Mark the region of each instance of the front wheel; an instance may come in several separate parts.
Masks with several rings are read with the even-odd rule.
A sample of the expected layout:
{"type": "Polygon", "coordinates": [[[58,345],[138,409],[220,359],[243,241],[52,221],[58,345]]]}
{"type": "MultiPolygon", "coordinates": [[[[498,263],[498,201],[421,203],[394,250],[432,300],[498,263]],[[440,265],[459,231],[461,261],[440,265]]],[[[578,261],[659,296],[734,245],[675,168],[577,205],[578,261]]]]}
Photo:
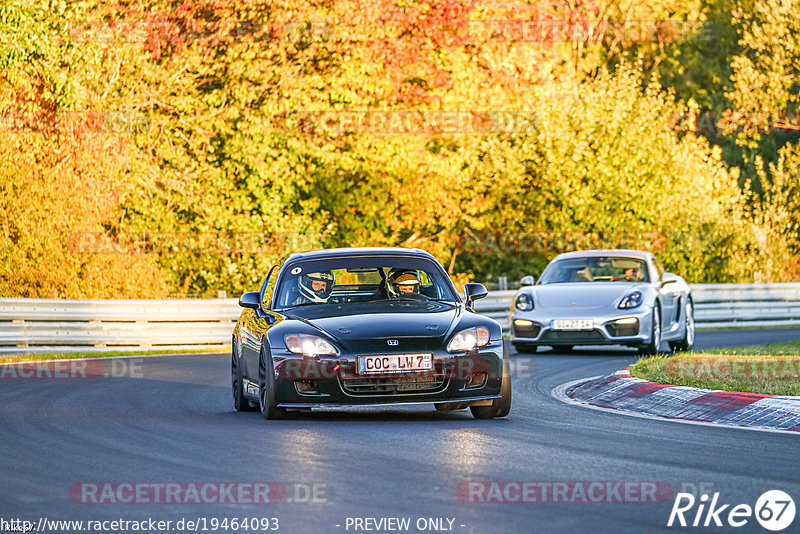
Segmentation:
{"type": "Polygon", "coordinates": [[[684,337],[678,341],[670,343],[670,348],[674,351],[690,351],[693,347],[695,336],[695,325],[693,313],[693,303],[689,298],[686,305],[685,314],[684,337]]]}
{"type": "Polygon", "coordinates": [[[259,405],[262,416],[266,419],[285,419],[287,416],[287,411],[277,406],[275,377],[273,364],[270,356],[262,345],[259,361],[259,405]]]}
{"type": "Polygon", "coordinates": [[[651,334],[649,342],[639,348],[639,353],[647,355],[656,355],[659,349],[661,341],[661,328],[659,307],[655,306],[652,313],[652,321],[651,334]]]}
{"type": "Polygon", "coordinates": [[[503,365],[502,380],[500,393],[501,398],[493,400],[491,406],[470,406],[470,410],[476,419],[487,419],[504,417],[509,414],[511,406],[511,387],[510,368],[507,357],[503,359],[503,365]]]}

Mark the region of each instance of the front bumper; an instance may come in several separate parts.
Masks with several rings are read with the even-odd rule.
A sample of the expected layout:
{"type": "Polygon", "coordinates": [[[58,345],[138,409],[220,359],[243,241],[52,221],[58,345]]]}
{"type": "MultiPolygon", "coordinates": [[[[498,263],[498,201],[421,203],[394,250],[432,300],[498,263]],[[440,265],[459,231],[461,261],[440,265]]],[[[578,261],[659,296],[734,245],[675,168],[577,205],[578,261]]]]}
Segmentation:
{"type": "Polygon", "coordinates": [[[357,374],[357,354],[346,354],[333,357],[308,358],[288,353],[273,354],[276,394],[279,407],[300,409],[326,407],[364,405],[396,405],[447,402],[478,402],[500,398],[504,354],[502,342],[499,340],[478,350],[456,355],[441,350],[425,351],[433,354],[433,372],[362,375],[357,374]]]}
{"type": "Polygon", "coordinates": [[[571,317],[565,315],[549,316],[535,311],[527,312],[516,311],[510,314],[511,336],[512,343],[555,346],[566,345],[621,345],[638,346],[649,342],[652,330],[652,315],[649,309],[642,307],[632,310],[618,310],[614,313],[599,315],[581,314],[575,311],[571,317]],[[591,319],[593,327],[589,330],[556,330],[552,322],[557,319],[591,319]]]}

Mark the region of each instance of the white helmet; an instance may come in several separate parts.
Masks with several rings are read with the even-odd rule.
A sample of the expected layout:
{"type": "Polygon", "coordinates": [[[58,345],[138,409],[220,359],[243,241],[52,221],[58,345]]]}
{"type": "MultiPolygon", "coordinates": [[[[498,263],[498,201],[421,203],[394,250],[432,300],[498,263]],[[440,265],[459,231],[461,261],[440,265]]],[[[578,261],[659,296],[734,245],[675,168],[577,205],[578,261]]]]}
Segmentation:
{"type": "Polygon", "coordinates": [[[310,301],[316,303],[325,303],[330,295],[336,280],[332,272],[327,271],[325,272],[310,273],[299,277],[299,288],[301,295],[310,301]],[[324,283],[324,287],[321,283],[320,282],[324,283]],[[315,291],[315,284],[317,287],[315,291]]]}
{"type": "Polygon", "coordinates": [[[387,290],[390,296],[395,298],[400,297],[407,293],[419,293],[421,283],[418,275],[415,270],[407,269],[393,269],[390,273],[387,279],[387,290]]]}

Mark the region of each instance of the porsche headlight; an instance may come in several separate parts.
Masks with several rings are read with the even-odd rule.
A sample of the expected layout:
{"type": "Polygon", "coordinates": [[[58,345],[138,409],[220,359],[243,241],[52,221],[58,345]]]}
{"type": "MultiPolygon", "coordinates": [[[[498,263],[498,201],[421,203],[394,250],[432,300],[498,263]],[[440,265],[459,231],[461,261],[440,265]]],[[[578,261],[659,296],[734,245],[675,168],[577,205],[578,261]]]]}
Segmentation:
{"type": "Polygon", "coordinates": [[[337,354],[337,350],[332,344],[318,336],[302,334],[288,334],[284,336],[284,341],[288,350],[293,353],[307,355],[330,355],[337,354]]]}
{"type": "Polygon", "coordinates": [[[515,308],[520,311],[529,311],[533,309],[534,305],[532,297],[528,294],[522,293],[517,298],[515,302],[515,308]]]}
{"type": "Polygon", "coordinates": [[[634,291],[623,298],[618,307],[621,309],[628,309],[635,308],[641,305],[642,301],[642,293],[639,291],[634,291]]]}
{"type": "Polygon", "coordinates": [[[463,352],[473,350],[487,345],[489,341],[489,332],[487,328],[480,327],[463,330],[454,335],[446,347],[449,352],[463,352]]]}

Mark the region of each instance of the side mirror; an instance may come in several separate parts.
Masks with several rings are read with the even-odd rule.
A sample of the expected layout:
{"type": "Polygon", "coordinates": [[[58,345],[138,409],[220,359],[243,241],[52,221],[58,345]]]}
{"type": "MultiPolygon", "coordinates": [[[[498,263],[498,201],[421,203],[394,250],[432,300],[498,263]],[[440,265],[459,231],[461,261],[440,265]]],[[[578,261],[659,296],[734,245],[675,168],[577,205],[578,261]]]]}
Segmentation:
{"type": "Polygon", "coordinates": [[[247,308],[256,309],[256,310],[260,308],[260,291],[253,291],[242,294],[238,301],[240,307],[247,308]]]}
{"type": "Polygon", "coordinates": [[[474,301],[487,296],[488,292],[486,288],[482,284],[478,283],[468,283],[463,287],[465,288],[466,304],[467,307],[471,307],[474,301]]]}
{"type": "Polygon", "coordinates": [[[520,282],[520,286],[524,287],[525,286],[533,286],[535,283],[535,279],[532,275],[528,275],[524,277],[523,277],[520,282]]]}
{"type": "Polygon", "coordinates": [[[678,276],[672,273],[666,272],[662,277],[661,282],[661,286],[662,288],[667,285],[671,283],[675,283],[678,282],[679,278],[678,276]]]}

